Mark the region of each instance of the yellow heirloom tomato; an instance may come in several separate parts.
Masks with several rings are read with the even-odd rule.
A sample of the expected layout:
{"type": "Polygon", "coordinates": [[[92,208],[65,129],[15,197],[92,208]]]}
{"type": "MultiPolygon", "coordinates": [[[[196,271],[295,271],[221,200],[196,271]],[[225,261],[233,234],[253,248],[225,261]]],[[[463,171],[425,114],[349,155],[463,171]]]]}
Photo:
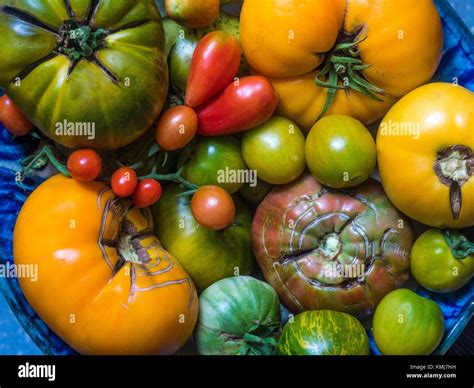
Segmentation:
{"type": "Polygon", "coordinates": [[[397,208],[416,221],[435,227],[445,227],[460,228],[474,225],[474,93],[460,86],[447,83],[433,83],[421,87],[409,93],[394,105],[385,117],[379,129],[376,142],[380,175],[383,186],[389,198],[397,208]]]}
{"type": "Polygon", "coordinates": [[[43,321],[77,352],[84,354],[166,354],[175,352],[184,344],[192,333],[197,319],[198,305],[197,295],[192,281],[173,257],[164,249],[152,232],[153,226],[150,210],[133,207],[129,201],[116,198],[105,184],[97,182],[81,183],[57,174],[38,187],[26,201],[18,217],[14,232],[14,260],[16,265],[35,265],[39,271],[37,279],[20,278],[20,284],[27,300],[43,321]]]}
{"type": "Polygon", "coordinates": [[[431,79],[439,63],[443,42],[442,26],[433,0],[418,0],[415,7],[412,0],[244,0],[241,16],[241,41],[246,58],[254,72],[270,77],[280,97],[278,113],[294,121],[303,129],[309,130],[316,120],[324,115],[335,114],[349,115],[367,124],[381,118],[398,98],[431,79]]]}

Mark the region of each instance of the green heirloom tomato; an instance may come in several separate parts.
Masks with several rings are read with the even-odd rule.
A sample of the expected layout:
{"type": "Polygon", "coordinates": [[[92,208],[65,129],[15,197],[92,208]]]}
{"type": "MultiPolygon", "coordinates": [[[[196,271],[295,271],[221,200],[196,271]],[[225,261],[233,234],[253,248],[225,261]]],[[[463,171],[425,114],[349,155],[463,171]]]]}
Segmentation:
{"type": "Polygon", "coordinates": [[[213,283],[224,278],[237,275],[249,275],[254,267],[254,259],[251,246],[251,237],[250,228],[252,216],[250,212],[238,198],[234,197],[236,208],[236,215],[233,223],[223,230],[213,231],[200,226],[192,215],[189,196],[178,196],[186,190],[180,188],[178,184],[171,184],[165,188],[162,198],[152,207],[152,211],[155,223],[155,232],[163,245],[181,264],[193,280],[197,288],[202,291],[213,283]]]}
{"type": "Polygon", "coordinates": [[[437,292],[449,292],[457,290],[466,284],[472,279],[474,272],[474,245],[458,232],[445,230],[431,229],[422,234],[416,241],[411,250],[411,271],[416,280],[426,289],[437,292]]]}
{"type": "Polygon", "coordinates": [[[209,287],[200,295],[199,302],[200,307],[199,318],[194,337],[199,353],[206,355],[273,355],[276,351],[277,340],[280,330],[280,304],[275,290],[268,284],[248,276],[235,276],[218,281],[209,287]]]}
{"type": "Polygon", "coordinates": [[[168,89],[168,75],[165,51],[165,40],[160,14],[153,0],[133,0],[92,2],[88,1],[43,1],[1,0],[0,5],[0,85],[28,118],[47,136],[60,144],[74,148],[116,149],[131,143],[145,133],[158,117],[164,103],[168,89]]]}
{"type": "Polygon", "coordinates": [[[304,135],[294,122],[279,116],[274,116],[264,123],[249,131],[244,133],[242,140],[242,153],[245,161],[249,168],[256,170],[259,178],[271,184],[283,184],[291,182],[300,176],[303,172],[305,168],[304,146],[305,142],[304,135]]]}
{"type": "Polygon", "coordinates": [[[376,163],[376,147],[372,135],[362,123],[348,116],[338,115],[332,115],[323,118],[314,124],[308,135],[305,146],[306,161],[313,176],[320,182],[330,187],[337,188],[346,188],[356,186],[368,179],[375,169],[376,163]]]}
{"type": "Polygon", "coordinates": [[[181,91],[185,93],[190,70],[193,54],[199,40],[190,37],[186,39],[178,39],[176,43],[171,50],[169,58],[170,77],[171,83],[181,91]]]}
{"type": "Polygon", "coordinates": [[[427,355],[432,353],[440,343],[443,336],[444,328],[444,319],[440,308],[435,302],[420,296],[408,289],[398,289],[387,294],[378,305],[375,312],[373,322],[373,333],[376,344],[381,353],[387,355],[427,355]]]}
{"type": "Polygon", "coordinates": [[[248,176],[247,167],[242,156],[239,141],[231,136],[222,136],[218,137],[201,137],[192,152],[191,158],[185,165],[183,173],[184,178],[199,186],[208,185],[215,185],[223,188],[232,194],[239,190],[248,176]]]}
{"type": "Polygon", "coordinates": [[[297,315],[285,325],[283,332],[278,344],[278,354],[283,355],[368,355],[370,352],[368,336],[363,326],[357,319],[350,315],[345,313],[328,310],[319,310],[315,311],[307,311],[297,315]]]}

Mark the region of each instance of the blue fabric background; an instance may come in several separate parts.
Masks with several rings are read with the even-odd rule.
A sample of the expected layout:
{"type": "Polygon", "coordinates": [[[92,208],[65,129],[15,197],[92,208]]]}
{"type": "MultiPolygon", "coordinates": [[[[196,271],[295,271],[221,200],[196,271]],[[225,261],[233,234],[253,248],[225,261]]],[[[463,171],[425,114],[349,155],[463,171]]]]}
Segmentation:
{"type": "MultiPolygon", "coordinates": [[[[24,199],[20,196],[13,197],[8,193],[15,190],[11,172],[17,168],[10,161],[19,160],[28,150],[28,145],[19,146],[18,143],[12,143],[11,139],[5,131],[0,130],[0,181],[2,185],[0,208],[2,219],[14,218],[17,211],[24,199]],[[10,191],[7,182],[11,182],[10,191]]],[[[33,342],[20,324],[0,293],[0,355],[34,355],[43,353],[33,342]]],[[[468,49],[466,38],[460,30],[451,30],[451,23],[445,27],[448,49],[445,54],[436,79],[450,81],[454,77],[459,77],[459,83],[473,90],[474,76],[474,54],[471,47],[470,55],[471,71],[465,71],[465,64],[464,60],[459,61],[454,58],[461,46],[468,49]],[[450,66],[445,65],[449,62],[450,66]]],[[[472,281],[470,286],[454,295],[435,296],[437,300],[442,306],[446,321],[447,330],[451,330],[456,324],[461,325],[463,319],[467,319],[470,314],[459,315],[460,311],[464,309],[471,304],[474,291],[474,285],[472,281]]],[[[464,21],[472,33],[474,33],[474,5],[471,0],[448,0],[464,21]]],[[[37,339],[50,337],[50,342],[41,344],[43,350],[48,349],[51,353],[67,354],[68,350],[63,347],[60,340],[50,333],[47,327],[36,327],[37,339]]],[[[10,257],[11,252],[0,250],[0,262],[10,257]]],[[[450,346],[458,330],[452,330],[452,338],[445,338],[445,346],[450,346]]],[[[23,325],[28,325],[28,318],[23,316],[23,325]]],[[[429,293],[420,291],[423,296],[434,297],[429,293]]],[[[12,298],[8,301],[14,305],[18,302],[12,298]]],[[[4,246],[5,241],[0,241],[0,246],[4,246]]],[[[29,309],[24,304],[23,309],[29,309]]],[[[34,315],[31,310],[28,315],[34,315]]]]}

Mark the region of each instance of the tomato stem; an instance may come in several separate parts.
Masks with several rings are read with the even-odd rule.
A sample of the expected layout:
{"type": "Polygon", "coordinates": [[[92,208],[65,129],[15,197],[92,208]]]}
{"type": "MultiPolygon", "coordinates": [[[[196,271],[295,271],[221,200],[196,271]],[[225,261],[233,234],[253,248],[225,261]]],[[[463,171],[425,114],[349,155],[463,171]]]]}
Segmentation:
{"type": "Polygon", "coordinates": [[[315,81],[317,85],[328,89],[326,101],[320,114],[318,120],[327,113],[335,97],[336,91],[344,89],[348,94],[352,90],[367,96],[377,101],[383,101],[381,96],[386,94],[384,90],[372,84],[364,78],[362,72],[371,66],[362,62],[360,55],[359,44],[363,42],[367,36],[359,40],[362,30],[360,27],[350,34],[342,30],[337,41],[343,43],[337,43],[328,55],[320,70],[316,76],[315,81]],[[347,42],[348,38],[351,41],[347,42]]]}
{"type": "Polygon", "coordinates": [[[184,170],[184,166],[179,169],[176,173],[166,174],[159,174],[155,171],[157,171],[157,166],[156,163],[150,174],[143,176],[139,178],[140,180],[145,179],[154,179],[160,181],[166,181],[175,182],[180,184],[187,189],[191,191],[186,194],[189,194],[196,191],[199,187],[183,178],[182,174],[184,170]]]}
{"type": "Polygon", "coordinates": [[[20,172],[20,178],[16,180],[17,184],[24,189],[23,183],[27,175],[32,171],[42,170],[46,167],[48,163],[51,163],[57,171],[67,177],[71,177],[70,173],[65,165],[61,163],[55,155],[50,145],[44,145],[36,154],[28,157],[24,159],[21,163],[24,166],[20,172]]]}
{"type": "Polygon", "coordinates": [[[463,235],[457,231],[447,229],[443,229],[442,232],[444,238],[447,244],[450,248],[453,256],[457,259],[464,259],[474,254],[474,244],[470,241],[463,235]]]}

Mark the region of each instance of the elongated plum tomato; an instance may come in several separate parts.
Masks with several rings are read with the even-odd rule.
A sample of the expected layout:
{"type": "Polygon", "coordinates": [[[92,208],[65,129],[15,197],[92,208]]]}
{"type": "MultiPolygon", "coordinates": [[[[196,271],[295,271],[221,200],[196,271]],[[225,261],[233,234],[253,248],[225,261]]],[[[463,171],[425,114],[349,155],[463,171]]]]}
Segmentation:
{"type": "Polygon", "coordinates": [[[192,213],[197,222],[204,227],[213,230],[222,230],[231,224],[235,217],[236,210],[234,201],[230,194],[221,187],[208,185],[210,186],[202,186],[193,196],[191,203],[191,207],[192,213]]]}
{"type": "Polygon", "coordinates": [[[69,157],[67,163],[67,167],[72,177],[77,180],[81,182],[87,182],[95,180],[99,176],[102,169],[102,159],[96,151],[88,149],[81,149],[73,152],[69,157]]]}
{"type": "Polygon", "coordinates": [[[176,106],[166,111],[159,120],[156,130],[156,140],[160,147],[167,151],[174,151],[184,147],[184,146],[190,142],[197,132],[198,122],[197,116],[192,108],[185,106],[176,106]]]}
{"type": "Polygon", "coordinates": [[[144,208],[152,205],[156,203],[161,197],[162,193],[162,189],[161,185],[157,180],[148,178],[140,181],[137,186],[133,195],[133,200],[135,205],[139,208],[144,208]]]}
{"type": "Polygon", "coordinates": [[[42,183],[28,198],[22,208],[15,225],[13,244],[14,261],[16,265],[33,266],[39,268],[37,281],[24,277],[18,279],[23,292],[30,305],[44,322],[61,338],[79,353],[90,355],[120,355],[169,354],[178,350],[191,335],[197,319],[198,307],[198,298],[192,281],[170,252],[164,250],[158,238],[153,235],[153,221],[150,210],[129,206],[129,201],[120,201],[103,182],[82,183],[59,174],[42,183]],[[40,231],[43,238],[35,238],[40,231]]]}
{"type": "Polygon", "coordinates": [[[267,121],[272,115],[276,108],[278,101],[278,97],[272,85],[265,77],[257,76],[241,77],[238,81],[232,83],[219,95],[205,104],[196,109],[199,121],[198,134],[205,136],[213,136],[223,134],[231,134],[247,130],[255,127],[267,121]]]}
{"type": "Polygon", "coordinates": [[[189,76],[187,84],[185,100],[186,104],[192,107],[196,107],[204,103],[227,87],[237,74],[240,65],[241,57],[240,45],[237,39],[227,32],[223,31],[213,31],[204,36],[198,44],[193,54],[189,76]]]}
{"type": "Polygon", "coordinates": [[[5,95],[0,98],[0,120],[8,131],[12,134],[18,136],[23,136],[29,133],[33,127],[33,125],[23,114],[7,95],[5,95]]]}
{"type": "Polygon", "coordinates": [[[331,115],[320,120],[312,127],[305,144],[305,153],[308,166],[313,176],[320,182],[332,188],[347,188],[357,186],[369,178],[376,166],[376,146],[373,137],[364,125],[359,121],[348,116],[338,115],[331,115]]]}
{"type": "Polygon", "coordinates": [[[138,179],[135,170],[129,167],[122,167],[113,173],[111,183],[112,189],[115,194],[120,197],[127,197],[133,194],[136,188],[138,183],[138,179]]]}

